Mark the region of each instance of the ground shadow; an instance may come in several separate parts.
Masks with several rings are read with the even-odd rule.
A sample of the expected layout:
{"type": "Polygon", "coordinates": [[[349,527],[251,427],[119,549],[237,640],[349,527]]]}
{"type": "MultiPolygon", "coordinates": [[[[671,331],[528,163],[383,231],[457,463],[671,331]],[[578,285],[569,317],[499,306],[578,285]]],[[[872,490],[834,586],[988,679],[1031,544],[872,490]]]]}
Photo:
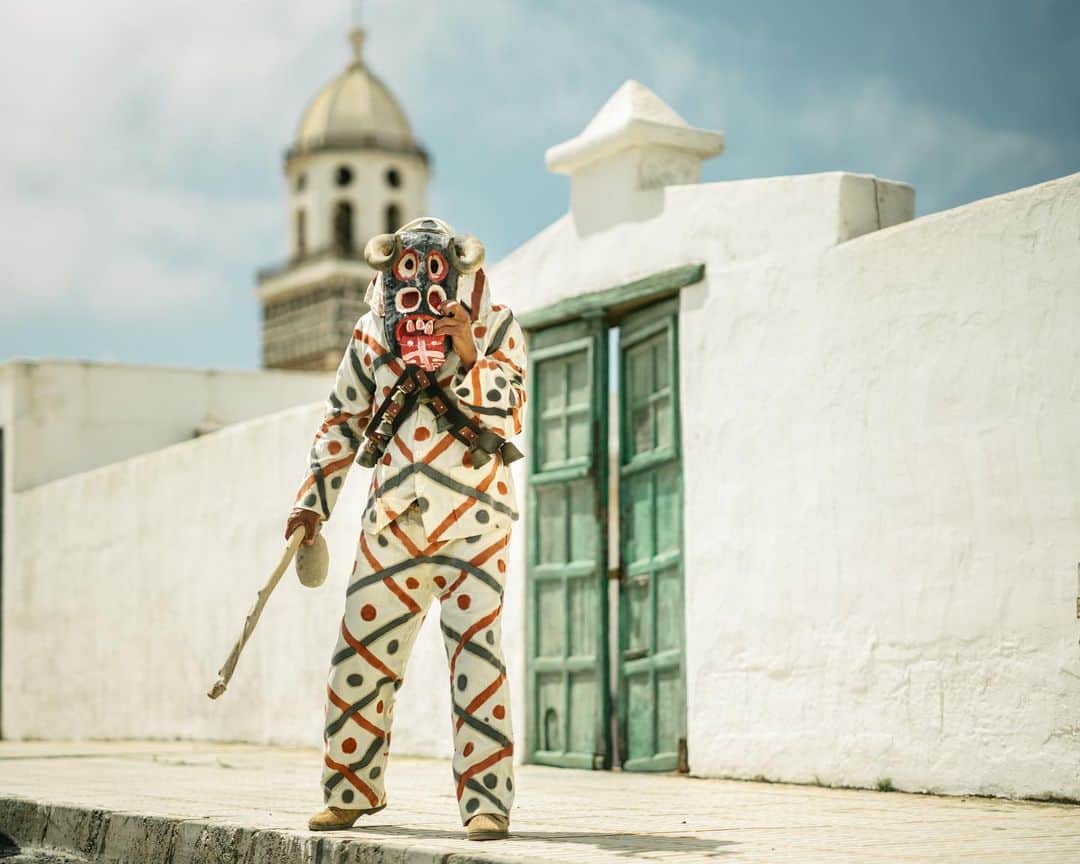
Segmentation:
{"type": "MultiPolygon", "coordinates": [[[[709,858],[732,854],[736,850],[724,848],[738,845],[737,841],[713,839],[690,835],[623,832],[545,831],[516,830],[512,828],[506,841],[491,841],[506,844],[507,851],[511,851],[514,841],[538,841],[560,845],[574,843],[626,856],[636,856],[643,852],[693,853],[709,858]]],[[[372,825],[367,828],[355,827],[352,835],[370,833],[399,838],[438,840],[459,840],[465,837],[465,828],[459,834],[436,830],[385,825],[372,825]]]]}

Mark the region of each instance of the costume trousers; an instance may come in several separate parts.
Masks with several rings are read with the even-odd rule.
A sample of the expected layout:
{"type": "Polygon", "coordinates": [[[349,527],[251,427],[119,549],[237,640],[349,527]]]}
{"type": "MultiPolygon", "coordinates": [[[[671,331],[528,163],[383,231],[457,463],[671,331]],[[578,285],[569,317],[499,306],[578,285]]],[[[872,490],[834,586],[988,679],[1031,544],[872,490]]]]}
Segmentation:
{"type": "Polygon", "coordinates": [[[467,538],[429,542],[415,506],[375,536],[362,532],[354,570],[347,590],[345,612],[329,672],[324,737],[323,791],[327,805],[372,811],[386,805],[385,783],[395,696],[403,681],[407,661],[427,610],[436,595],[440,601],[440,622],[448,662],[452,709],[451,716],[454,746],[453,781],[463,825],[477,813],[509,813],[514,796],[510,694],[501,647],[501,616],[509,532],[500,530],[467,538]]]}

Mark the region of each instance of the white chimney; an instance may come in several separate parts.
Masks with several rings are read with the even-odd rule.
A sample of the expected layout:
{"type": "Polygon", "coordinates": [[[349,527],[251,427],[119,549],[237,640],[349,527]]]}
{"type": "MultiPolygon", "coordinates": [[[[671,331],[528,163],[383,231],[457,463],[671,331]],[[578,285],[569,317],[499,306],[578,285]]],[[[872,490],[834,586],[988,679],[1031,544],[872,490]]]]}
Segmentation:
{"type": "Polygon", "coordinates": [[[720,132],[692,128],[652,91],[637,81],[628,80],[614,94],[579,135],[547,150],[546,161],[550,171],[571,175],[571,211],[577,223],[595,229],[627,219],[640,218],[655,207],[656,195],[647,193],[665,186],[696,183],[700,178],[700,165],[703,160],[720,154],[724,148],[724,135],[720,132]]]}

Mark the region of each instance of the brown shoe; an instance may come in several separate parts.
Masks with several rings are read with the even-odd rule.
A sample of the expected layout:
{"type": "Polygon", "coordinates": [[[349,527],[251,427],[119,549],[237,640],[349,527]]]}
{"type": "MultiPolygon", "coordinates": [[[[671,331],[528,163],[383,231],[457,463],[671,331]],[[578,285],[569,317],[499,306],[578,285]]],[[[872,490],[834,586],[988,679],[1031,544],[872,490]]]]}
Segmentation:
{"type": "Polygon", "coordinates": [[[378,807],[367,809],[348,809],[331,806],[316,814],[309,819],[308,826],[309,830],[316,831],[342,830],[351,828],[355,822],[361,815],[375,813],[385,808],[385,804],[378,807]]]}
{"type": "Polygon", "coordinates": [[[505,839],[508,835],[508,828],[509,822],[508,817],[501,814],[482,813],[472,817],[467,824],[467,839],[472,840],[486,840],[505,839]]]}

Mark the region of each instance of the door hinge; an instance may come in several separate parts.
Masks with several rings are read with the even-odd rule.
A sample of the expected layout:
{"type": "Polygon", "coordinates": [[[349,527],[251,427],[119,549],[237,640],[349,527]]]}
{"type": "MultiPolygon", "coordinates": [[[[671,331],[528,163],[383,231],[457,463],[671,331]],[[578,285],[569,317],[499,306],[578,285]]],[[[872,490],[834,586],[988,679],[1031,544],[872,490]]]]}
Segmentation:
{"type": "Polygon", "coordinates": [[[678,773],[689,773],[688,755],[687,748],[687,739],[684,737],[678,739],[677,754],[677,769],[678,773]]]}

